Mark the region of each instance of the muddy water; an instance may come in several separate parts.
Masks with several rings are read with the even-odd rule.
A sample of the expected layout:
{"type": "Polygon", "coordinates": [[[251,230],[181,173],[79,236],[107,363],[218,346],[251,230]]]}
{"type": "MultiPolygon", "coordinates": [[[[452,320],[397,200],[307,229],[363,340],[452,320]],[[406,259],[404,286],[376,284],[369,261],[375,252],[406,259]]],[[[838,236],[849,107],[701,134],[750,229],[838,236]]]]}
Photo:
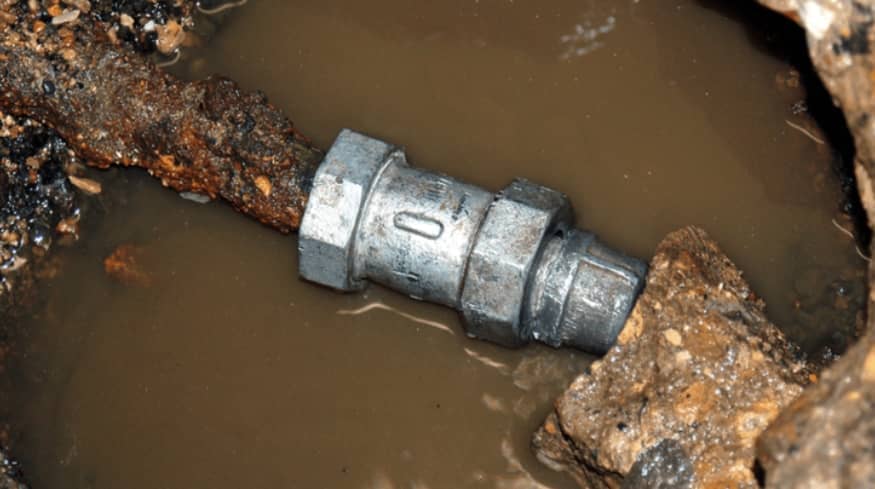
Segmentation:
{"type": "MultiPolygon", "coordinates": [[[[569,479],[543,469],[528,451],[528,438],[565,382],[591,360],[583,355],[537,347],[511,352],[463,338],[453,312],[412,302],[376,287],[364,295],[342,296],[295,280],[295,242],[236,215],[222,204],[199,205],[184,201],[135,171],[96,175],[112,189],[79,246],[67,252],[68,264],[46,291],[46,306],[31,318],[25,357],[16,371],[15,445],[36,487],[139,488],[170,487],[491,488],[574,487],[569,479]],[[141,246],[152,287],[120,286],[102,273],[101,260],[123,242],[141,246]]],[[[518,174],[562,190],[573,197],[580,223],[627,252],[646,258],[665,233],[687,224],[701,225],[716,237],[768,303],[771,316],[812,351],[852,328],[863,263],[840,226],[838,183],[829,170],[832,156],[805,115],[795,115],[789,107],[803,97],[787,64],[756,45],[742,23],[696,1],[626,2],[587,0],[403,2],[399,0],[262,0],[225,16],[206,50],[189,52],[177,72],[194,78],[217,71],[265,92],[320,144],[326,147],[341,127],[350,127],[407,145],[412,161],[496,189],[518,174]]]]}

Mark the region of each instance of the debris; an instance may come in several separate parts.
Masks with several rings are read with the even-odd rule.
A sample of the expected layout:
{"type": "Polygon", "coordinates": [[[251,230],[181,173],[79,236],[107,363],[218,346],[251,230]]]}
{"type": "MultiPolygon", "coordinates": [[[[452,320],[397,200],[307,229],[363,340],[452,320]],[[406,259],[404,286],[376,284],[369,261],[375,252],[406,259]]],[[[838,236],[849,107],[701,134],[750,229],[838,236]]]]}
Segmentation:
{"type": "Polygon", "coordinates": [[[73,9],[75,10],[67,10],[60,14],[52,18],[51,24],[55,26],[71,22],[77,20],[80,14],[79,10],[73,9]]]}
{"type": "Polygon", "coordinates": [[[158,37],[156,41],[156,48],[162,53],[168,55],[176,52],[185,40],[186,34],[181,25],[174,20],[170,20],[164,25],[159,25],[155,27],[158,37]]]}
{"type": "Polygon", "coordinates": [[[73,175],[68,176],[68,178],[73,185],[77,188],[81,190],[85,193],[89,195],[96,195],[102,193],[102,187],[100,183],[94,180],[73,175]]]}
{"type": "Polygon", "coordinates": [[[125,285],[133,286],[146,287],[150,286],[153,282],[151,274],[144,270],[141,263],[143,258],[143,249],[137,246],[130,244],[122,244],[115,249],[104,261],[104,269],[106,274],[115,280],[125,285]]]}
{"type": "Polygon", "coordinates": [[[180,197],[186,200],[200,204],[206,204],[212,201],[212,200],[209,196],[193,192],[180,192],[180,197]]]}
{"type": "Polygon", "coordinates": [[[785,119],[786,124],[792,128],[798,131],[817,144],[822,145],[826,142],[821,138],[817,136],[811,131],[805,128],[800,125],[785,119]]]}
{"type": "Polygon", "coordinates": [[[244,6],[249,0],[238,0],[234,1],[220,0],[206,0],[202,2],[198,2],[197,7],[200,12],[207,15],[215,15],[230,9],[244,6]],[[213,4],[219,4],[214,6],[213,4]]]}

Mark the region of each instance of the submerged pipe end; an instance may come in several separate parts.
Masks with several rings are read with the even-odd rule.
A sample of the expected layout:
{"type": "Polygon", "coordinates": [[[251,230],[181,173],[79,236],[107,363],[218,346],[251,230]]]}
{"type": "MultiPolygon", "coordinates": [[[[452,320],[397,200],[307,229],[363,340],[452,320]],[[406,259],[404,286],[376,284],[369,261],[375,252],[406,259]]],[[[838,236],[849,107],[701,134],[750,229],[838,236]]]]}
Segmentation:
{"type": "Polygon", "coordinates": [[[534,339],[555,347],[567,346],[597,354],[603,354],[614,344],[628,317],[644,284],[647,270],[646,263],[606,247],[593,233],[572,229],[555,235],[545,246],[538,269],[533,275],[529,298],[524,314],[531,328],[528,334],[534,339]]]}

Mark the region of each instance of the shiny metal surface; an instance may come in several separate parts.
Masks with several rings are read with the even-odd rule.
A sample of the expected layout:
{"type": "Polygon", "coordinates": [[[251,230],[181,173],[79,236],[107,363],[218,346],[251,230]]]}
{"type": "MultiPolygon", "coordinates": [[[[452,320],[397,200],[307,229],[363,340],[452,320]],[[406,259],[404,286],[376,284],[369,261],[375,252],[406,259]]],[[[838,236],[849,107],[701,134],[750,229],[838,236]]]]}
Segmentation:
{"type": "Polygon", "coordinates": [[[360,290],[365,284],[353,278],[351,267],[355,234],[358,227],[359,215],[364,206],[374,180],[379,171],[389,160],[394,148],[386,143],[344,129],[340,134],[317,171],[305,213],[299,231],[299,273],[305,279],[343,291],[360,290]]]}
{"type": "Polygon", "coordinates": [[[369,279],[418,299],[439,303],[459,310],[465,321],[468,335],[514,348],[535,340],[557,347],[565,345],[600,354],[614,343],[643,285],[646,267],[642,262],[606,248],[590,233],[573,229],[573,212],[565,194],[519,178],[497,195],[437,173],[410,167],[402,149],[345,129],[338,137],[316,175],[300,231],[300,273],[303,278],[343,291],[360,290],[369,279]]]}
{"type": "Polygon", "coordinates": [[[508,346],[519,346],[528,342],[531,336],[521,324],[521,313],[532,268],[536,262],[545,237],[571,225],[572,219],[571,209],[566,197],[560,193],[524,180],[516,180],[500,193],[491,208],[481,228],[471,254],[461,302],[461,311],[466,321],[468,335],[483,338],[508,346]]]}
{"type": "Polygon", "coordinates": [[[457,306],[469,253],[474,243],[477,231],[493,198],[492,194],[480,188],[462,183],[445,176],[409,167],[402,157],[395,157],[387,164],[373,188],[370,199],[362,215],[356,240],[356,251],[353,266],[355,276],[369,279],[405,293],[412,297],[453,307],[457,306]]]}

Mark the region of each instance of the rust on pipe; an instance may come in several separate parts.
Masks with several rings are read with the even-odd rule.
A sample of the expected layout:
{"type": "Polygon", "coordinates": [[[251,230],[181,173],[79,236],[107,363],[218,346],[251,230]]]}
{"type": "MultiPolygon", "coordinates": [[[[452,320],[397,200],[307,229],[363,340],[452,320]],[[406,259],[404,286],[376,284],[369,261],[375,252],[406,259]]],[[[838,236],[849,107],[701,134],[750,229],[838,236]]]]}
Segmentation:
{"type": "Polygon", "coordinates": [[[228,201],[236,209],[280,231],[291,232],[298,228],[306,203],[309,180],[322,155],[261,92],[246,92],[231,80],[217,77],[195,82],[182,81],[160,70],[143,56],[124,47],[113,32],[95,16],[82,15],[67,24],[53,26],[43,10],[31,11],[16,1],[0,10],[0,20],[7,22],[0,34],[0,106],[9,113],[28,116],[56,130],[89,165],[103,169],[112,165],[143,167],[167,186],[181,192],[195,192],[228,201]]]}

